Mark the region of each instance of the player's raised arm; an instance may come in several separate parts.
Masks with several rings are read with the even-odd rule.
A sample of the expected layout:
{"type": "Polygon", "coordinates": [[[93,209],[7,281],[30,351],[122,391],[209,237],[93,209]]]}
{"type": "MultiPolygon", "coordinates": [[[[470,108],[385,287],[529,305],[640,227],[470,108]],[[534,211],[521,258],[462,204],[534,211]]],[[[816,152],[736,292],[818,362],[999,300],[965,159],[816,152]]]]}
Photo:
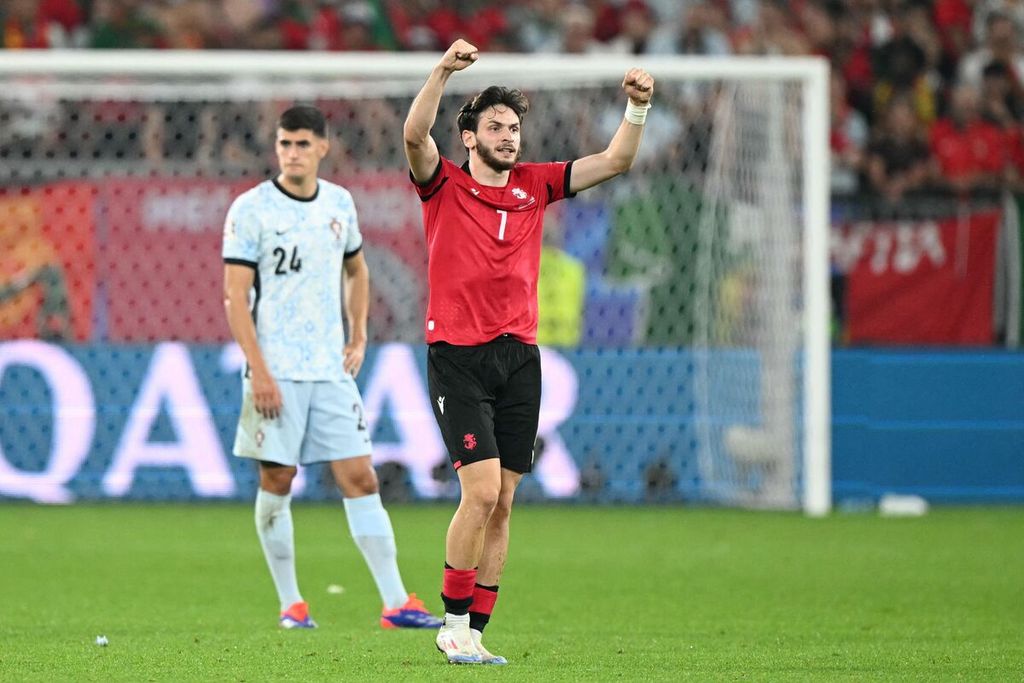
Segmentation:
{"type": "Polygon", "coordinates": [[[431,72],[426,82],[412,103],[403,130],[405,151],[413,177],[418,183],[427,181],[436,169],[439,159],[438,148],[430,133],[436,118],[441,96],[448,79],[452,73],[466,68],[478,59],[477,47],[460,38],[454,42],[431,72]]]}
{"type": "Polygon", "coordinates": [[[645,119],[654,90],[654,80],[651,75],[639,68],[635,68],[626,73],[622,86],[629,98],[623,121],[606,149],[602,152],[579,159],[573,163],[569,190],[573,193],[584,190],[625,172],[630,169],[636,157],[642,137],[645,119]]]}

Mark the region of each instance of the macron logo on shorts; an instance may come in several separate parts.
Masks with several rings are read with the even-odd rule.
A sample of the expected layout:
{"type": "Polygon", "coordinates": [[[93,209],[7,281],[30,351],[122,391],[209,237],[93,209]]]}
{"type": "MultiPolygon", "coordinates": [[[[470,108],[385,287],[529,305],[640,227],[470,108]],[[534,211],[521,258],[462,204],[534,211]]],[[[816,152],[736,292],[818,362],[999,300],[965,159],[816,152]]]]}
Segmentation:
{"type": "Polygon", "coordinates": [[[437,403],[439,407],[440,412],[443,416],[444,412],[444,408],[445,396],[439,396],[437,399],[437,403]]]}

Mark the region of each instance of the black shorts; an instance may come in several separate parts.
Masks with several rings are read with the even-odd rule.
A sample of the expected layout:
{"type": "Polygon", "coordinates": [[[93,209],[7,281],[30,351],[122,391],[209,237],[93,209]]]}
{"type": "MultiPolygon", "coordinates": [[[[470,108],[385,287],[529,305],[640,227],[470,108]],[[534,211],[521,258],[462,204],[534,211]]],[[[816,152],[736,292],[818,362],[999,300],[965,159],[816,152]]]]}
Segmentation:
{"type": "Polygon", "coordinates": [[[526,344],[508,335],[477,346],[457,346],[442,342],[431,344],[428,349],[427,376],[433,411],[455,469],[464,465],[491,458],[499,458],[502,467],[522,474],[532,470],[540,407],[541,383],[540,353],[537,346],[526,344]]]}

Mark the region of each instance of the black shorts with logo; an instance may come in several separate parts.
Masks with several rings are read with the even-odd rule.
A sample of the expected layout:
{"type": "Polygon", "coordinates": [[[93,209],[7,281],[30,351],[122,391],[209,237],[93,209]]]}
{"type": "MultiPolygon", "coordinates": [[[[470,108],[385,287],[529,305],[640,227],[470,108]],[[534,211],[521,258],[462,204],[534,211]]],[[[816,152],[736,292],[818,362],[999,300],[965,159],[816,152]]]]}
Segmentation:
{"type": "Polygon", "coordinates": [[[457,346],[442,342],[432,343],[428,349],[427,376],[433,411],[455,469],[467,464],[498,457],[502,467],[521,474],[532,470],[534,445],[538,428],[541,388],[540,352],[537,346],[524,343],[509,335],[503,335],[487,343],[476,346],[457,346]]]}

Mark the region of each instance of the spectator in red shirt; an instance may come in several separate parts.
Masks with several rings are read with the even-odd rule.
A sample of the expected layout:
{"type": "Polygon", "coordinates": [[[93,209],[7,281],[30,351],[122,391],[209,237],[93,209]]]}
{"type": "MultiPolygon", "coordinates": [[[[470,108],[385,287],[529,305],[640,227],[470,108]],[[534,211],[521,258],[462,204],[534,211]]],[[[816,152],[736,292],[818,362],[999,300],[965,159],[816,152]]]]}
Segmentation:
{"type": "Polygon", "coordinates": [[[622,19],[620,15],[622,10],[620,0],[584,0],[584,4],[591,10],[595,18],[595,39],[601,42],[607,42],[618,36],[622,28],[622,19]]]}
{"type": "Polygon", "coordinates": [[[956,64],[969,47],[971,43],[972,19],[971,3],[966,0],[936,0],[933,12],[934,21],[938,30],[947,62],[956,64]]]}
{"type": "Polygon", "coordinates": [[[75,0],[6,0],[0,7],[0,47],[8,49],[78,47],[84,42],[83,15],[75,0]]]}
{"type": "Polygon", "coordinates": [[[963,84],[953,90],[949,116],[936,122],[931,131],[931,147],[944,185],[960,195],[979,191],[999,189],[1005,176],[1007,138],[999,128],[981,118],[981,107],[979,91],[974,86],[963,84]]]}
{"type": "Polygon", "coordinates": [[[464,4],[460,16],[466,37],[482,49],[490,51],[518,51],[518,26],[514,26],[507,13],[504,3],[493,3],[488,0],[477,0],[464,4]]]}
{"type": "Polygon", "coordinates": [[[288,50],[331,50],[338,49],[337,42],[340,31],[340,20],[336,11],[332,7],[320,6],[312,0],[288,0],[282,4],[278,26],[281,33],[281,47],[288,50]]]}
{"type": "Polygon", "coordinates": [[[1,10],[3,23],[2,45],[6,48],[44,48],[49,47],[45,26],[38,20],[39,0],[9,0],[6,7],[1,10]]]}
{"type": "Polygon", "coordinates": [[[465,33],[465,27],[459,14],[454,8],[437,0],[390,0],[387,4],[387,13],[401,49],[419,51],[441,49],[456,37],[465,33]]]}

